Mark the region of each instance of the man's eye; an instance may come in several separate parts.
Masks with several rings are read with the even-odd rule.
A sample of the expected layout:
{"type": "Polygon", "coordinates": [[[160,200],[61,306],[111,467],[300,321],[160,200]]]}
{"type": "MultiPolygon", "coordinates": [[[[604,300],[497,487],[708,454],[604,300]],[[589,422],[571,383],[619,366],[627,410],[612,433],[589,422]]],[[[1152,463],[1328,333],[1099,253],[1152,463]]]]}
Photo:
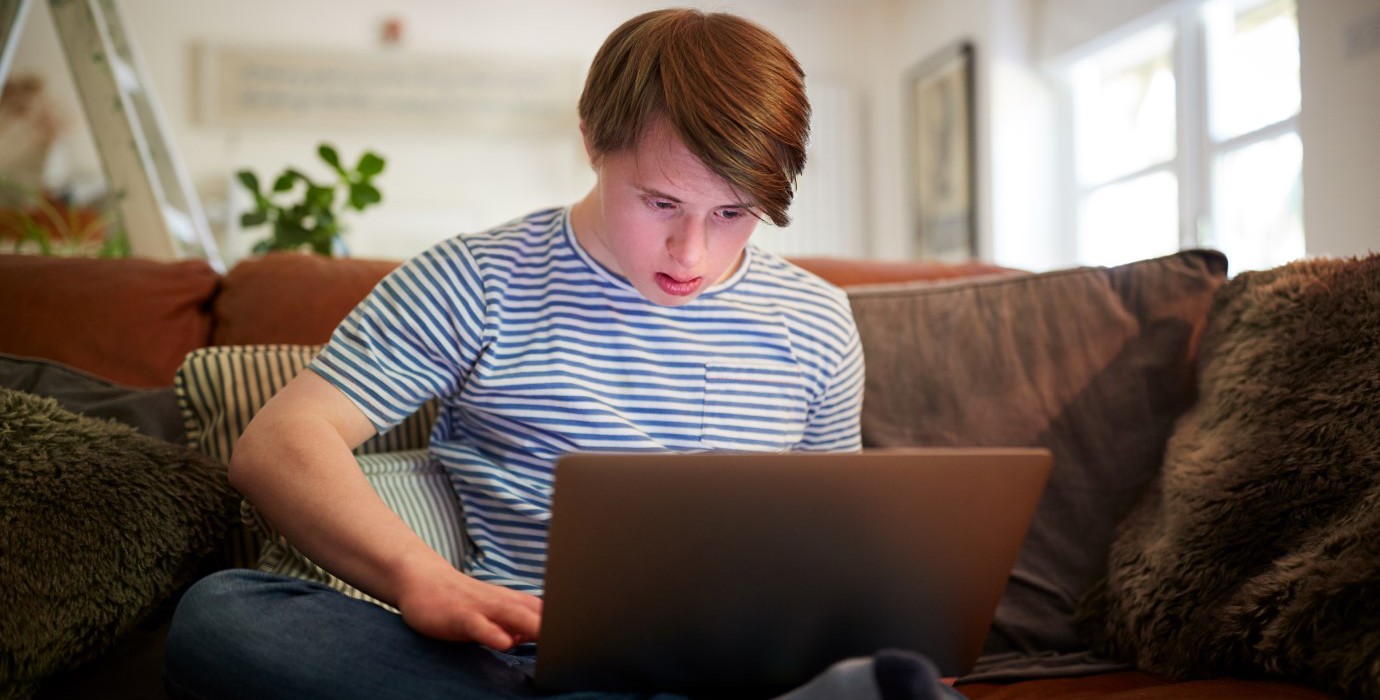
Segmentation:
{"type": "Polygon", "coordinates": [[[721,217],[727,220],[732,220],[740,218],[743,214],[742,210],[736,209],[725,209],[720,212],[721,217]]]}
{"type": "Polygon", "coordinates": [[[674,208],[674,203],[664,200],[649,200],[649,203],[652,208],[659,210],[669,210],[674,208]]]}

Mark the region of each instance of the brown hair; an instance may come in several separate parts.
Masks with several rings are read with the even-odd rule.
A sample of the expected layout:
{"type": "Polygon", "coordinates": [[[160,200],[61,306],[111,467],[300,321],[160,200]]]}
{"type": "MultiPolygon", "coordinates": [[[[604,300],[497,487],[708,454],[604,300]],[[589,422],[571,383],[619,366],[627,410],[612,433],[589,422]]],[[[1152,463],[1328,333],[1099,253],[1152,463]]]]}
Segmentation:
{"type": "Polygon", "coordinates": [[[745,19],[725,13],[707,13],[689,9],[669,9],[644,13],[624,23],[611,34],[595,56],[579,102],[579,112],[591,150],[596,156],[635,147],[646,128],[658,117],[665,117],[689,150],[779,226],[787,226],[795,182],[805,165],[810,116],[803,71],[789,49],[771,32],[745,19]]]}

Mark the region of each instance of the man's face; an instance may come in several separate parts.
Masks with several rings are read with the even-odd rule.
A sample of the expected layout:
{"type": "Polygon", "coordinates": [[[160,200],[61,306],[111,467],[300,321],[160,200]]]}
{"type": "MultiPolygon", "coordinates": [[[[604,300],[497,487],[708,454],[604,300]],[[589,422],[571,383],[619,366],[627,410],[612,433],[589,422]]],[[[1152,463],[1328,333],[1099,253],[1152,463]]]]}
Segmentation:
{"type": "Polygon", "coordinates": [[[578,241],[598,262],[629,281],[646,299],[663,306],[679,306],[689,303],[710,286],[734,274],[757,221],[745,197],[711,171],[684,146],[672,127],[657,119],[634,149],[605,154],[593,160],[598,182],[588,197],[576,206],[573,223],[578,241]]]}

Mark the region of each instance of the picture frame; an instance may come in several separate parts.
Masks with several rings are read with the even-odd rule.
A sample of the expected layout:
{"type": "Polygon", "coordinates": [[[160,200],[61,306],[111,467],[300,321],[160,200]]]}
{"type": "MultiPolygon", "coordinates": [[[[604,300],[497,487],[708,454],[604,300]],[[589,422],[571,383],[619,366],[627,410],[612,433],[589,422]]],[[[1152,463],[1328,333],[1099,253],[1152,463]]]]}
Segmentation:
{"type": "Polygon", "coordinates": [[[948,262],[961,262],[979,257],[976,205],[977,179],[975,106],[975,45],[969,41],[960,41],[918,63],[906,76],[904,96],[907,136],[906,164],[909,170],[908,182],[914,257],[921,259],[948,262]]]}

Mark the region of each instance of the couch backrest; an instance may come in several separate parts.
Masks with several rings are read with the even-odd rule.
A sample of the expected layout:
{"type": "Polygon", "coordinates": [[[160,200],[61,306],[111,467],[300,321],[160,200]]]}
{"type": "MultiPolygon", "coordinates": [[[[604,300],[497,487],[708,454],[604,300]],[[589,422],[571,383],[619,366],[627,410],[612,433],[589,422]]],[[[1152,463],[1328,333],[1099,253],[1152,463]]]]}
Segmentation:
{"type": "MultiPolygon", "coordinates": [[[[338,322],[399,262],[390,260],[334,259],[299,253],[274,253],[241,261],[223,278],[202,261],[166,263],[140,259],[109,260],[0,255],[0,352],[57,360],[122,384],[142,387],[171,385],[176,370],[188,352],[204,346],[276,344],[315,345],[325,343],[338,322]]],[[[960,277],[1000,272],[1005,269],[979,262],[954,265],[929,262],[800,258],[794,262],[839,286],[960,277]]]]}
{"type": "Polygon", "coordinates": [[[865,285],[919,281],[947,280],[998,274],[1011,274],[1019,271],[978,261],[957,263],[905,260],[874,260],[819,257],[797,257],[790,260],[795,264],[842,288],[865,285]]]}
{"type": "Polygon", "coordinates": [[[212,302],[221,278],[205,261],[160,262],[138,259],[61,258],[23,255],[0,255],[0,352],[59,361],[123,384],[141,387],[170,386],[175,371],[188,352],[206,344],[212,325],[212,302]]]}
{"type": "MultiPolygon", "coordinates": [[[[357,259],[333,259],[293,253],[275,253],[241,261],[227,274],[216,300],[211,345],[288,344],[315,345],[325,343],[340,320],[372,290],[376,283],[400,264],[396,261],[357,259]]],[[[948,279],[1012,271],[980,262],[956,264],[912,261],[887,261],[832,258],[796,258],[793,262],[841,287],[879,283],[948,279]]]]}
{"type": "Polygon", "coordinates": [[[273,253],[260,257],[248,258],[235,265],[225,277],[214,307],[215,324],[209,345],[299,344],[316,345],[325,343],[338,323],[364,298],[381,279],[399,265],[398,261],[344,258],[336,259],[297,253],[273,253]]]}

